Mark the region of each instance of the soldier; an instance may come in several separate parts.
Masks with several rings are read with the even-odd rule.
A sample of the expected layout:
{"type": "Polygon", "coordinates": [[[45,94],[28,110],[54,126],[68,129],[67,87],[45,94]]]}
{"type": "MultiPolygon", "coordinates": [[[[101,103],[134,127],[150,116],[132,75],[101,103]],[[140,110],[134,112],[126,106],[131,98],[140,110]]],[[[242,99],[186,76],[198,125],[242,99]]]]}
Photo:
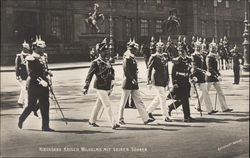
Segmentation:
{"type": "Polygon", "coordinates": [[[203,57],[203,69],[206,70],[207,70],[206,63],[206,57],[208,54],[207,46],[206,41],[206,37],[205,39],[204,37],[203,42],[201,46],[201,54],[203,57]]]}
{"type": "MultiPolygon", "coordinates": [[[[189,56],[194,53],[194,44],[196,41],[196,39],[193,35],[191,43],[190,44],[189,46],[188,44],[188,49],[187,50],[188,56],[189,56]]],[[[198,37],[197,36],[197,38],[198,38],[198,37]]]]}
{"type": "Polygon", "coordinates": [[[28,105],[24,110],[20,117],[19,118],[18,126],[21,130],[24,122],[31,112],[36,110],[37,103],[39,100],[39,104],[42,117],[42,130],[45,131],[55,131],[49,127],[49,78],[48,78],[50,74],[48,70],[46,55],[44,52],[44,50],[46,46],[45,42],[41,40],[41,37],[40,39],[33,43],[34,47],[33,53],[29,56],[27,57],[28,65],[27,63],[29,77],[28,77],[27,81],[28,83],[27,88],[28,86],[28,105]]]}
{"type": "Polygon", "coordinates": [[[176,46],[172,41],[170,35],[167,40],[167,44],[166,44],[164,52],[168,54],[168,56],[169,60],[173,60],[172,59],[178,56],[178,52],[176,46]]]}
{"type": "Polygon", "coordinates": [[[24,41],[24,43],[22,45],[22,49],[21,53],[17,54],[16,57],[15,61],[16,79],[17,79],[19,84],[21,88],[20,95],[18,100],[18,104],[22,109],[23,105],[27,106],[27,100],[28,98],[26,88],[26,80],[28,76],[27,70],[26,67],[26,58],[30,53],[30,49],[29,44],[24,41]]]}
{"type": "MultiPolygon", "coordinates": [[[[233,111],[233,109],[229,109],[224,95],[220,85],[220,81],[222,81],[221,76],[218,69],[218,65],[217,56],[218,58],[217,49],[217,45],[213,40],[209,45],[209,53],[206,59],[207,66],[207,70],[212,74],[210,76],[206,76],[207,86],[207,90],[209,91],[212,85],[214,86],[218,95],[219,100],[220,102],[221,110],[224,112],[229,112],[233,111]]],[[[202,99],[201,97],[201,101],[202,103],[202,99]]]]}
{"type": "Polygon", "coordinates": [[[232,54],[233,52],[232,60],[233,58],[233,65],[234,79],[234,83],[232,84],[239,84],[240,80],[240,70],[244,63],[244,60],[241,54],[240,55],[237,47],[237,45],[235,45],[232,51],[231,49],[232,54]]]}
{"type": "Polygon", "coordinates": [[[154,54],[155,52],[156,47],[155,49],[156,46],[156,42],[153,36],[151,38],[150,46],[149,50],[150,48],[150,54],[154,54]]]}
{"type": "Polygon", "coordinates": [[[120,103],[119,112],[119,123],[121,124],[125,124],[123,115],[124,111],[124,108],[129,96],[131,95],[131,99],[132,98],[139,113],[145,125],[146,124],[155,121],[149,118],[144,105],[141,98],[138,83],[138,73],[137,62],[135,58],[135,54],[138,48],[138,44],[133,41],[129,43],[128,49],[124,54],[123,64],[124,78],[122,86],[123,89],[120,103]]]}
{"type": "Polygon", "coordinates": [[[86,95],[88,91],[90,83],[94,74],[95,74],[96,78],[95,80],[94,87],[96,89],[98,98],[97,99],[94,107],[92,111],[91,116],[89,120],[89,125],[93,126],[94,127],[100,127],[96,123],[98,112],[99,112],[102,105],[103,105],[106,113],[110,122],[112,129],[115,129],[121,126],[117,124],[114,116],[111,109],[111,102],[109,96],[111,93],[112,89],[114,85],[114,81],[115,73],[113,68],[109,62],[110,55],[108,52],[108,46],[105,38],[102,42],[97,44],[96,49],[99,54],[99,57],[93,61],[91,65],[87,76],[85,81],[85,85],[83,88],[83,94],[86,95]]]}
{"type": "Polygon", "coordinates": [[[190,122],[195,120],[190,116],[189,98],[190,96],[190,88],[191,86],[189,82],[190,73],[191,65],[191,61],[192,59],[187,56],[187,51],[183,45],[180,45],[179,49],[178,47],[179,54],[180,56],[174,59],[173,62],[174,63],[172,71],[173,90],[170,92],[174,97],[176,100],[175,102],[168,106],[169,108],[168,114],[170,115],[172,110],[175,108],[177,108],[181,105],[182,105],[184,116],[184,122],[190,122]]]}
{"type": "Polygon", "coordinates": [[[167,86],[169,81],[168,62],[167,57],[162,54],[163,53],[164,43],[163,43],[160,38],[159,41],[156,45],[156,53],[151,55],[150,60],[149,58],[148,78],[148,83],[150,90],[152,87],[152,82],[157,90],[157,95],[151,103],[149,107],[148,105],[147,112],[149,113],[149,117],[152,119],[155,119],[152,114],[152,113],[159,104],[160,104],[164,121],[168,122],[172,121],[171,120],[167,113],[166,102],[166,96],[167,98],[166,90],[166,86],[167,86]],[[153,83],[151,78],[153,68],[155,70],[153,79],[153,83]]]}
{"type": "Polygon", "coordinates": [[[140,53],[143,54],[145,61],[146,66],[148,69],[148,62],[151,55],[150,50],[145,44],[142,44],[141,46],[140,53]]]}
{"type": "MultiPolygon", "coordinates": [[[[204,97],[204,101],[205,103],[206,109],[209,115],[213,114],[214,113],[219,112],[214,110],[213,109],[213,108],[211,100],[208,92],[207,87],[205,83],[205,75],[210,75],[210,73],[206,73],[206,71],[204,67],[204,60],[202,54],[200,53],[202,49],[202,45],[204,47],[201,42],[197,40],[197,41],[195,44],[195,51],[192,55],[192,70],[191,68],[192,75],[190,76],[195,77],[196,82],[198,85],[202,93],[200,97],[204,97]]],[[[199,106],[199,104],[197,101],[195,108],[200,112],[201,110],[199,106]]]]}

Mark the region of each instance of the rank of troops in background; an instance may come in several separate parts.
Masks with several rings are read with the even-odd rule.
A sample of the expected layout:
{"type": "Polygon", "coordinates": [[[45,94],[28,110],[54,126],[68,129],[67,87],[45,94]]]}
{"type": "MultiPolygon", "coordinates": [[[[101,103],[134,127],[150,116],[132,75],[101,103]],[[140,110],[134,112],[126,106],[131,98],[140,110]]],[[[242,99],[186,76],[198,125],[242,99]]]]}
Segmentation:
{"type": "MultiPolygon", "coordinates": [[[[213,106],[210,98],[209,91],[212,85],[214,86],[219,100],[222,112],[230,112],[234,109],[229,108],[221,87],[221,75],[219,71],[221,69],[233,67],[235,76],[234,84],[239,84],[239,74],[240,68],[244,61],[238,50],[237,45],[230,51],[227,39],[221,40],[218,45],[213,41],[209,44],[206,43],[206,39],[192,37],[190,44],[188,44],[186,38],[179,37],[176,45],[169,36],[165,45],[159,37],[158,43],[152,36],[149,46],[142,44],[140,50],[138,45],[134,40],[130,40],[127,44],[127,49],[123,55],[123,69],[122,92],[119,109],[119,117],[118,122],[112,113],[110,96],[114,87],[115,76],[115,72],[110,61],[111,57],[106,39],[99,43],[91,50],[92,62],[86,77],[85,84],[82,91],[85,96],[87,94],[93,76],[96,76],[94,84],[97,94],[97,99],[89,120],[89,125],[95,127],[100,127],[97,123],[97,116],[102,107],[108,117],[112,129],[116,129],[125,124],[124,109],[128,103],[129,97],[134,106],[138,111],[144,124],[147,124],[155,121],[153,112],[160,104],[162,115],[162,120],[166,122],[171,122],[172,110],[176,110],[181,104],[183,110],[184,118],[184,122],[191,122],[196,120],[191,117],[189,101],[191,87],[193,87],[197,96],[197,102],[194,108],[202,115],[202,104],[204,99],[206,112],[209,115],[219,112],[213,106]],[[137,61],[135,56],[139,50],[144,56],[147,69],[147,85],[150,90],[153,86],[157,93],[149,106],[144,105],[138,83],[138,68],[137,61]],[[165,105],[168,99],[174,100],[170,105],[165,105]],[[170,75],[169,71],[169,62],[173,63],[170,75]],[[196,87],[199,87],[201,94],[199,95],[196,87]],[[172,83],[169,82],[172,78],[172,83]]],[[[17,54],[16,61],[16,75],[21,87],[21,92],[17,103],[21,107],[25,106],[24,110],[19,118],[18,127],[22,128],[25,120],[32,111],[37,116],[38,109],[40,109],[42,118],[42,130],[47,131],[55,131],[49,127],[49,93],[52,93],[59,109],[61,109],[52,90],[51,80],[52,74],[48,68],[48,56],[45,52],[46,45],[39,35],[32,44],[31,51],[29,43],[23,42],[21,54],[17,54]]],[[[63,114],[61,110],[62,117],[65,119],[63,114]]]]}

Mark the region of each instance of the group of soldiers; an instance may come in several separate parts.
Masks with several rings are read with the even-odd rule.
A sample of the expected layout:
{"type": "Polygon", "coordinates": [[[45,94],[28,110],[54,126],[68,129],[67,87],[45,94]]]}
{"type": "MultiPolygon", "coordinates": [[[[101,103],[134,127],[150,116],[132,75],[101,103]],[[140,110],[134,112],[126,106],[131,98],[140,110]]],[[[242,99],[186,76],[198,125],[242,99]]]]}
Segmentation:
{"type": "Polygon", "coordinates": [[[34,115],[38,116],[37,112],[39,108],[41,113],[42,119],[42,131],[55,131],[49,127],[49,95],[50,79],[52,75],[48,68],[47,54],[45,52],[46,44],[41,38],[41,36],[36,36],[36,40],[30,45],[24,41],[22,45],[22,49],[21,53],[17,54],[16,59],[16,77],[21,87],[21,91],[20,96],[18,100],[18,105],[21,107],[25,106],[23,111],[19,118],[18,127],[21,129],[25,120],[29,116],[31,112],[34,112],[34,115]]]}
{"type": "MultiPolygon", "coordinates": [[[[209,115],[219,112],[213,106],[210,98],[209,91],[212,85],[215,87],[219,99],[222,112],[230,112],[234,110],[228,107],[220,84],[221,78],[221,74],[219,73],[218,58],[219,47],[213,40],[207,47],[206,43],[197,38],[197,40],[192,39],[191,45],[187,45],[185,37],[179,39],[176,47],[169,37],[165,45],[160,38],[156,43],[153,38],[150,44],[150,56],[146,57],[147,73],[147,85],[150,90],[153,85],[157,93],[150,105],[146,107],[143,102],[139,89],[138,78],[138,67],[135,55],[139,50],[139,44],[131,40],[127,44],[127,49],[124,53],[123,58],[123,71],[122,92],[118,114],[118,122],[112,113],[110,96],[114,87],[115,77],[115,72],[110,61],[111,57],[106,39],[96,45],[96,50],[98,54],[98,58],[94,59],[91,63],[82,91],[85,96],[87,94],[93,76],[96,76],[94,84],[98,98],[97,99],[89,120],[89,126],[98,127],[100,126],[96,123],[98,114],[102,106],[108,118],[112,129],[116,129],[126,124],[124,117],[124,109],[129,97],[133,100],[134,104],[140,115],[143,123],[147,124],[155,121],[153,112],[160,104],[163,122],[172,122],[171,115],[172,110],[177,109],[181,104],[184,115],[184,122],[191,122],[196,120],[191,117],[189,101],[191,84],[194,86],[197,96],[198,94],[196,87],[197,85],[202,92],[198,99],[195,107],[197,111],[202,112],[201,105],[204,99],[207,114],[209,115]],[[174,64],[170,75],[168,66],[171,61],[174,64]],[[169,99],[175,100],[173,103],[167,106],[165,102],[169,99]],[[172,79],[173,88],[170,88],[170,76],[172,79]]],[[[46,43],[39,37],[32,44],[31,50],[27,42],[22,43],[23,49],[21,53],[17,54],[16,63],[16,73],[17,79],[20,83],[22,89],[18,103],[21,106],[25,105],[25,109],[19,118],[18,127],[22,128],[24,121],[32,111],[37,115],[37,110],[40,109],[42,118],[42,131],[55,131],[49,127],[49,94],[51,86],[51,79],[52,74],[48,68],[48,59],[45,51],[46,43]]],[[[235,57],[234,63],[238,63],[236,61],[240,57],[235,57]]]]}

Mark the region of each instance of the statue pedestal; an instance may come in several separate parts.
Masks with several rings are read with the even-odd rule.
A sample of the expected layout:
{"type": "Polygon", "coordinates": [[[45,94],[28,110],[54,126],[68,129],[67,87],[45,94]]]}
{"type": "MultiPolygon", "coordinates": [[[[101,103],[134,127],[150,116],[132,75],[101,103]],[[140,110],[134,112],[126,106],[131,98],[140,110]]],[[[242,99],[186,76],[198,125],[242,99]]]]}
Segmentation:
{"type": "Polygon", "coordinates": [[[91,48],[95,48],[96,44],[102,42],[104,38],[108,38],[109,36],[108,34],[98,33],[82,33],[79,35],[79,39],[82,46],[84,50],[84,58],[87,58],[89,61],[89,53],[91,49],[91,48]]]}
{"type": "Polygon", "coordinates": [[[93,47],[95,47],[97,43],[102,42],[104,38],[108,38],[109,36],[108,34],[98,33],[83,33],[79,35],[80,42],[84,45],[86,45],[91,49],[93,47]]]}

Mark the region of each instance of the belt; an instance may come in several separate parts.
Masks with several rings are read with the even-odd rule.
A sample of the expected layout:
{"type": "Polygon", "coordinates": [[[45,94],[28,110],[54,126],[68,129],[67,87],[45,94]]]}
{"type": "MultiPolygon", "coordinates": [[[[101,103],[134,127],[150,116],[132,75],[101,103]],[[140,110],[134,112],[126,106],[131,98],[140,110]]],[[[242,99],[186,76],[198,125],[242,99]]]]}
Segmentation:
{"type": "Polygon", "coordinates": [[[182,76],[187,77],[188,75],[188,73],[178,72],[176,72],[176,74],[182,76]]]}

